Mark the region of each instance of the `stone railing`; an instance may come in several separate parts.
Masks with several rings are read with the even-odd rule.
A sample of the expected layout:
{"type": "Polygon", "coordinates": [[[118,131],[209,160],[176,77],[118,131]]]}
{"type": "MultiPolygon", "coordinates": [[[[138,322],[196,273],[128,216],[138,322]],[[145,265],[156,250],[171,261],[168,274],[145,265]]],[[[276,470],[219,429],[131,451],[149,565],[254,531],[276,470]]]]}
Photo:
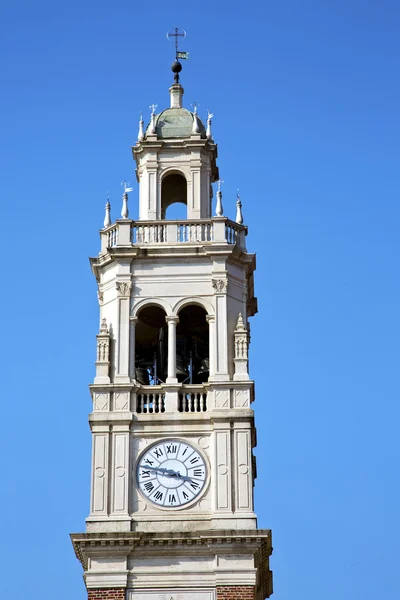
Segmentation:
{"type": "Polygon", "coordinates": [[[168,386],[161,385],[156,386],[142,385],[138,388],[134,396],[134,411],[138,414],[159,414],[167,412],[194,413],[202,413],[207,412],[208,408],[207,403],[207,389],[201,385],[183,385],[179,384],[179,389],[175,388],[172,392],[168,390],[168,386]]]}
{"type": "Polygon", "coordinates": [[[236,223],[224,217],[215,217],[211,219],[183,220],[133,221],[129,219],[121,219],[101,231],[101,251],[105,252],[108,248],[117,247],[152,245],[199,244],[199,243],[236,245],[245,250],[245,237],[247,233],[247,227],[236,223]]]}

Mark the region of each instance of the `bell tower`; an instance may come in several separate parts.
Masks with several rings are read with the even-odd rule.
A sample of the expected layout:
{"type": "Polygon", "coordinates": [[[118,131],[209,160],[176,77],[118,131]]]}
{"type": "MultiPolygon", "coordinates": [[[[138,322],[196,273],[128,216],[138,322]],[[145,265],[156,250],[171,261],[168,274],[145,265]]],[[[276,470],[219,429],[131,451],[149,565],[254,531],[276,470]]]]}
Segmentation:
{"type": "Polygon", "coordinates": [[[253,409],[254,385],[248,371],[249,320],[257,311],[253,280],[256,256],[246,250],[247,227],[243,223],[241,203],[238,197],[235,222],[224,216],[217,161],[217,147],[211,133],[212,116],[209,112],[205,127],[198,114],[183,107],[184,90],[179,81],[181,63],[176,59],[172,66],[175,80],[169,90],[170,106],[158,114],[153,104],[148,127],[140,118],[138,139],[133,148],[139,194],[139,220],[129,219],[128,188],[123,191],[121,218],[112,223],[110,203],[106,205],[104,227],[100,232],[100,253],[90,261],[97,281],[100,316],[94,384],[89,385],[94,406],[89,418],[93,442],[90,511],[86,521],[86,532],[71,535],[76,554],[82,564],[89,600],[263,600],[272,594],[272,578],[268,563],[272,550],[270,530],[258,530],[252,494],[257,469],[252,451],[256,444],[253,409]],[[177,202],[186,205],[186,219],[176,220],[167,217],[171,206],[177,202]],[[211,185],[218,182],[215,207],[211,185]]]}

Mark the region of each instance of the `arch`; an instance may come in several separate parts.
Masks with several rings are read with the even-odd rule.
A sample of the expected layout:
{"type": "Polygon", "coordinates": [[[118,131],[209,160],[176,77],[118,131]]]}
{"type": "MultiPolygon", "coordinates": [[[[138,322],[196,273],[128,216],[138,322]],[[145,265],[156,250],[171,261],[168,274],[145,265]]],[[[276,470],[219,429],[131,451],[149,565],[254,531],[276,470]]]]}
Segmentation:
{"type": "Polygon", "coordinates": [[[192,304],[198,305],[205,309],[207,315],[211,316],[215,316],[215,311],[213,305],[207,300],[203,298],[199,297],[186,297],[186,298],[179,300],[173,307],[171,315],[176,317],[180,311],[188,305],[194,305],[192,304]]]}
{"type": "Polygon", "coordinates": [[[176,364],[180,366],[179,373],[184,377],[180,380],[185,383],[188,379],[190,384],[201,384],[208,380],[210,369],[209,363],[210,353],[209,326],[207,318],[208,313],[202,304],[198,302],[190,302],[180,306],[179,314],[179,321],[176,328],[176,364]]]}
{"type": "Polygon", "coordinates": [[[172,169],[163,173],[161,180],[161,218],[165,219],[167,209],[172,205],[176,203],[184,204],[187,208],[188,202],[188,184],[186,176],[182,171],[176,169],[172,169]]]}
{"type": "Polygon", "coordinates": [[[151,302],[141,303],[141,306],[137,308],[134,331],[135,338],[134,347],[134,366],[135,378],[141,385],[157,384],[164,381],[167,368],[168,342],[166,316],[166,312],[161,302],[151,302]]]}
{"type": "Polygon", "coordinates": [[[139,301],[132,309],[131,313],[131,318],[138,317],[139,312],[146,306],[152,306],[150,305],[157,306],[163,308],[167,316],[174,316],[171,305],[161,298],[144,298],[139,301]]]}

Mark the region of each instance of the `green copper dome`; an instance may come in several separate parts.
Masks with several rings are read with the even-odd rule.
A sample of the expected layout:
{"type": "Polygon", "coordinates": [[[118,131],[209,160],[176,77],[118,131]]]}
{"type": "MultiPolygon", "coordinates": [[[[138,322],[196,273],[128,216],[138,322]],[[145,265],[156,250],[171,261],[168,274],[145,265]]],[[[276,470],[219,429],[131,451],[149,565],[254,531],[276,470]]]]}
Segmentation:
{"type": "MultiPolygon", "coordinates": [[[[189,137],[192,135],[194,116],[193,118],[193,113],[184,108],[169,108],[155,116],[156,129],[157,137],[161,139],[178,138],[189,137]]],[[[197,117],[199,132],[202,138],[206,138],[206,132],[203,124],[197,114],[197,117]]],[[[146,132],[147,134],[149,127],[148,125],[146,132]]]]}

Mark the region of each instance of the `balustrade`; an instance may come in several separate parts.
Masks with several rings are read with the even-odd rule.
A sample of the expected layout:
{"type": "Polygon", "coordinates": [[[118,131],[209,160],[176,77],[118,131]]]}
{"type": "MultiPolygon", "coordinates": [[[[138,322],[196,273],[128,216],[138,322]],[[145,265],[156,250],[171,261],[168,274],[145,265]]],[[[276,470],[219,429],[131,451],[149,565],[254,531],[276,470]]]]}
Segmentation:
{"type": "Polygon", "coordinates": [[[207,394],[204,388],[194,390],[190,389],[183,390],[179,393],[178,398],[178,411],[180,412],[193,413],[197,412],[198,413],[207,411],[207,394]]]}
{"type": "Polygon", "coordinates": [[[112,247],[125,246],[131,244],[135,246],[162,244],[186,244],[209,243],[226,243],[245,248],[245,236],[248,228],[222,217],[210,219],[187,220],[177,221],[172,220],[154,221],[137,221],[121,220],[102,230],[102,252],[112,247]]]}
{"type": "Polygon", "coordinates": [[[136,397],[136,412],[140,414],[155,413],[161,413],[165,412],[165,395],[163,391],[157,392],[152,392],[144,391],[137,394],[136,397]]]}

